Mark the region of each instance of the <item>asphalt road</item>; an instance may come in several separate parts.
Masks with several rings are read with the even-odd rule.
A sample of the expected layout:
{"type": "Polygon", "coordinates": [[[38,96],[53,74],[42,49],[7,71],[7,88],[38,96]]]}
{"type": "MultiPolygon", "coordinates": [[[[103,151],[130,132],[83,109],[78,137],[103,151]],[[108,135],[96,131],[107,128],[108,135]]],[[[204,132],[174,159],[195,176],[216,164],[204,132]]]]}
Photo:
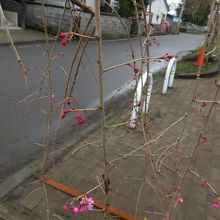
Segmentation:
{"type": "MultiPolygon", "coordinates": [[[[48,108],[48,98],[38,100],[32,103],[20,104],[20,101],[34,92],[38,89],[42,73],[44,72],[46,65],[45,44],[31,44],[29,45],[19,45],[18,50],[28,71],[29,77],[29,86],[27,89],[24,82],[14,55],[11,49],[5,46],[0,46],[0,78],[1,82],[0,91],[0,166],[0,176],[4,177],[20,168],[32,159],[36,158],[41,150],[41,147],[33,143],[41,143],[45,132],[45,114],[42,112],[48,108]]],[[[74,94],[76,99],[75,103],[81,108],[85,108],[95,106],[98,100],[98,93],[96,67],[96,46],[94,42],[90,42],[88,46],[80,68],[80,75],[77,81],[74,94]]],[[[160,46],[152,46],[150,50],[152,56],[160,56],[168,53],[175,54],[181,51],[186,51],[194,49],[200,45],[204,36],[202,35],[180,34],[181,35],[159,36],[160,42],[160,46]]],[[[64,57],[57,56],[52,67],[54,103],[60,102],[63,98],[66,79],[63,69],[68,70],[71,60],[72,55],[76,48],[76,42],[68,44],[65,48],[59,44],[56,50],[56,54],[64,53],[64,57]]],[[[131,59],[128,49],[129,49],[128,42],[124,40],[104,41],[103,48],[104,64],[106,68],[112,65],[127,61],[131,59]]],[[[104,77],[105,83],[105,95],[107,99],[117,90],[125,85],[133,76],[132,70],[127,65],[111,71],[107,72],[104,77]]],[[[71,131],[75,125],[73,117],[68,117],[59,123],[59,130],[71,131]]],[[[133,39],[132,43],[135,50],[135,56],[139,57],[140,54],[139,39],[133,39]]],[[[151,63],[150,65],[152,72],[166,66],[165,62],[159,63],[151,63]]],[[[59,109],[54,108],[54,122],[58,121],[59,109]]]]}

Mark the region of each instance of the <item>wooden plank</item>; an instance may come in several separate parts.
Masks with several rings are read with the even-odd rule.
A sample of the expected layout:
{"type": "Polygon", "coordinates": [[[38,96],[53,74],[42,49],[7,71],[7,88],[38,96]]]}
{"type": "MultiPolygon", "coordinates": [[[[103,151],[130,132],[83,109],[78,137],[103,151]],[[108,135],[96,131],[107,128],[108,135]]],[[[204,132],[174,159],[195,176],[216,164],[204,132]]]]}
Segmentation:
{"type": "MultiPolygon", "coordinates": [[[[65,193],[69,195],[78,197],[79,196],[83,195],[82,193],[71,187],[63,184],[55,180],[48,177],[44,177],[43,181],[48,185],[65,193]]],[[[124,211],[117,208],[112,205],[109,205],[109,210],[110,214],[117,216],[122,219],[127,220],[140,220],[140,218],[134,216],[124,211]]],[[[101,209],[104,209],[105,205],[105,203],[104,202],[100,200],[94,199],[94,206],[101,209]]]]}

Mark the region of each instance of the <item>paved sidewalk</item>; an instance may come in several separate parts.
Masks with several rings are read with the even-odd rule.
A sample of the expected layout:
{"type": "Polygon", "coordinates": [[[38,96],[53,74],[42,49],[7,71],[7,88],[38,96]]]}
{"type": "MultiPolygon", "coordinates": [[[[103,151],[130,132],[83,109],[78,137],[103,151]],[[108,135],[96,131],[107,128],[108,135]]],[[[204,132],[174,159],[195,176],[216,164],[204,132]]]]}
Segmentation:
{"type": "MultiPolygon", "coordinates": [[[[16,44],[30,43],[35,42],[41,42],[45,41],[45,35],[43,32],[35,30],[29,29],[19,29],[13,30],[14,29],[10,30],[11,35],[14,42],[16,44]]],[[[4,29],[0,29],[0,45],[9,45],[8,37],[7,36],[4,29]]],[[[49,34],[49,38],[52,39],[53,39],[54,36],[50,35],[49,34]]]]}
{"type": "MultiPolygon", "coordinates": [[[[160,158],[154,157],[155,166],[153,172],[151,167],[147,148],[142,148],[133,155],[113,163],[109,166],[110,178],[110,203],[119,208],[133,215],[138,215],[142,220],[145,216],[149,220],[162,220],[162,216],[149,214],[145,211],[164,212],[169,201],[169,197],[178,179],[177,170],[183,171],[187,157],[178,157],[174,160],[177,151],[170,151],[170,147],[175,143],[183,126],[183,120],[168,131],[161,139],[149,145],[150,149],[156,155],[160,152],[160,158]],[[158,188],[163,190],[166,194],[159,194],[158,188]],[[157,183],[156,178],[161,180],[162,185],[157,183]]],[[[98,184],[97,177],[102,181],[103,168],[102,151],[99,147],[100,139],[100,130],[96,129],[91,135],[84,137],[83,141],[72,149],[82,148],[72,156],[70,152],[63,160],[47,172],[47,176],[82,192],[86,192],[98,184]]],[[[154,85],[149,115],[148,128],[146,135],[146,140],[152,140],[162,131],[185,114],[192,96],[196,80],[175,79],[174,88],[169,90],[166,96],[161,94],[163,80],[159,77],[158,82],[154,85]]],[[[201,144],[197,155],[193,163],[192,169],[196,171],[204,178],[211,183],[216,190],[220,192],[220,106],[215,106],[205,133],[210,141],[201,144]]],[[[184,202],[181,206],[177,206],[173,219],[184,220],[220,220],[220,209],[211,209],[211,202],[214,194],[208,189],[200,186],[201,179],[189,174],[182,190],[184,202]]],[[[32,220],[45,219],[45,196],[40,183],[35,177],[31,177],[12,192],[4,199],[3,204],[8,207],[32,220]]],[[[107,153],[109,161],[122,156],[141,146],[145,142],[140,124],[132,131],[125,126],[110,128],[107,133],[107,153]]],[[[103,214],[97,211],[82,213],[74,217],[70,212],[65,213],[61,210],[65,203],[70,201],[71,197],[50,187],[46,187],[48,196],[51,219],[81,219],[96,220],[103,219],[103,214]]],[[[204,116],[209,106],[203,108],[201,113],[199,104],[193,103],[190,116],[188,120],[184,134],[184,139],[178,149],[182,154],[187,155],[195,141],[197,131],[204,120],[204,116]]],[[[125,94],[118,102],[114,109],[111,108],[111,117],[107,121],[109,125],[129,120],[132,94],[125,94]]],[[[219,74],[215,77],[199,81],[196,97],[200,99],[213,99],[215,88],[215,79],[220,79],[219,74]]],[[[103,191],[99,188],[90,194],[95,198],[104,200],[103,191]]],[[[114,216],[109,219],[118,219],[114,216]]]]}

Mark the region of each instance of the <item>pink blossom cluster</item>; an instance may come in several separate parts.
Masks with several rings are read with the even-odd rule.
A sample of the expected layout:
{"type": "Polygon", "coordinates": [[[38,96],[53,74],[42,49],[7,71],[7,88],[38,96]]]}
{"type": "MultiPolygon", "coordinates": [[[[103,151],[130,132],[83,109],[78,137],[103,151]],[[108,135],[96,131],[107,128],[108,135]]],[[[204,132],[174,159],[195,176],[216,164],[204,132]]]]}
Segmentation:
{"type": "MultiPolygon", "coordinates": [[[[218,201],[219,199],[216,195],[215,199],[214,197],[211,203],[211,207],[214,209],[215,209],[219,208],[219,202],[218,201]]],[[[202,178],[201,178],[200,182],[200,186],[204,188],[208,186],[208,183],[206,179],[202,178]]]]}
{"type": "Polygon", "coordinates": [[[167,21],[166,21],[161,25],[160,29],[165,30],[169,28],[170,27],[170,23],[167,21]]]}
{"type": "Polygon", "coordinates": [[[154,38],[150,40],[149,40],[147,44],[149,46],[156,45],[157,47],[160,46],[160,42],[159,39],[155,38],[154,38]]]}
{"type": "MultiPolygon", "coordinates": [[[[74,206],[70,208],[71,212],[75,215],[79,214],[80,212],[84,212],[89,211],[93,209],[94,202],[93,198],[89,197],[85,197],[87,196],[83,197],[78,206],[74,206]]],[[[68,211],[69,207],[66,203],[63,207],[63,211],[66,212],[68,211]]]]}
{"type": "MultiPolygon", "coordinates": [[[[80,113],[74,115],[75,119],[77,120],[77,124],[80,125],[84,124],[85,122],[84,116],[84,112],[81,111],[80,113]]],[[[60,117],[60,119],[64,119],[68,113],[69,113],[76,109],[77,108],[72,108],[68,109],[63,109],[63,111],[60,117]]],[[[71,105],[72,103],[71,101],[67,101],[67,105],[71,105]]]]}
{"type": "Polygon", "coordinates": [[[66,46],[68,42],[68,33],[66,32],[62,32],[64,33],[60,33],[59,36],[62,40],[61,43],[63,46],[66,46]]]}
{"type": "Polygon", "coordinates": [[[83,112],[79,112],[81,113],[75,115],[75,119],[77,120],[79,126],[80,125],[81,125],[85,123],[83,112]]]}

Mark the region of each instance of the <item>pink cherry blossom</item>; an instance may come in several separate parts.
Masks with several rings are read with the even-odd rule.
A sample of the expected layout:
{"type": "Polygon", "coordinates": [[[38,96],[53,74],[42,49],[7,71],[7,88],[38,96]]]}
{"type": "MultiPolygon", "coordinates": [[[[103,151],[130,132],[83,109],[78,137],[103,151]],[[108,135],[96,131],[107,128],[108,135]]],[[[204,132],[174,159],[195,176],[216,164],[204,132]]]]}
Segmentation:
{"type": "Polygon", "coordinates": [[[219,205],[217,199],[213,199],[212,202],[211,207],[214,209],[219,208],[219,205]]]}
{"type": "Polygon", "coordinates": [[[130,66],[133,70],[133,71],[135,74],[139,73],[140,69],[138,68],[139,67],[133,66],[130,64],[127,65],[130,66]]]}
{"type": "Polygon", "coordinates": [[[77,207],[73,207],[72,209],[72,213],[76,215],[80,212],[81,207],[79,206],[77,207]]]}
{"type": "Polygon", "coordinates": [[[202,135],[201,134],[200,141],[203,143],[207,143],[208,141],[208,136],[202,135]]]}
{"type": "Polygon", "coordinates": [[[71,105],[73,103],[71,101],[67,101],[67,105],[71,105]]]}
{"type": "Polygon", "coordinates": [[[62,113],[60,118],[63,119],[64,119],[67,113],[69,113],[69,110],[65,109],[64,109],[62,113]]]}
{"type": "Polygon", "coordinates": [[[63,39],[61,42],[62,45],[65,46],[67,45],[68,41],[66,37],[64,38],[63,39]]]}
{"type": "Polygon", "coordinates": [[[69,111],[70,110],[64,109],[63,112],[65,114],[67,114],[69,111]]]}
{"type": "Polygon", "coordinates": [[[177,203],[180,205],[182,205],[184,201],[182,197],[181,193],[178,194],[177,203]]]}
{"type": "Polygon", "coordinates": [[[63,211],[66,212],[68,210],[68,206],[66,205],[63,206],[63,211]]]}
{"type": "Polygon", "coordinates": [[[201,187],[207,187],[207,181],[205,179],[201,179],[200,184],[201,187]]]}
{"type": "Polygon", "coordinates": [[[93,205],[94,203],[94,199],[91,197],[83,197],[80,203],[81,205],[84,204],[89,204],[93,205]]]}
{"type": "Polygon", "coordinates": [[[62,32],[64,33],[60,33],[59,36],[61,38],[66,38],[67,34],[66,32],[62,32]]]}
{"type": "Polygon", "coordinates": [[[89,211],[92,210],[94,202],[93,198],[89,197],[83,197],[80,203],[81,206],[80,211],[81,212],[89,211]]]}
{"type": "Polygon", "coordinates": [[[81,119],[78,119],[78,125],[81,125],[85,123],[85,120],[83,118],[79,118],[81,119]]]}
{"type": "Polygon", "coordinates": [[[81,111],[80,113],[75,115],[75,119],[77,120],[79,126],[80,125],[81,125],[85,123],[85,121],[83,117],[83,113],[81,111]]]}
{"type": "Polygon", "coordinates": [[[60,119],[64,119],[66,115],[67,114],[61,114],[60,119]]]}

